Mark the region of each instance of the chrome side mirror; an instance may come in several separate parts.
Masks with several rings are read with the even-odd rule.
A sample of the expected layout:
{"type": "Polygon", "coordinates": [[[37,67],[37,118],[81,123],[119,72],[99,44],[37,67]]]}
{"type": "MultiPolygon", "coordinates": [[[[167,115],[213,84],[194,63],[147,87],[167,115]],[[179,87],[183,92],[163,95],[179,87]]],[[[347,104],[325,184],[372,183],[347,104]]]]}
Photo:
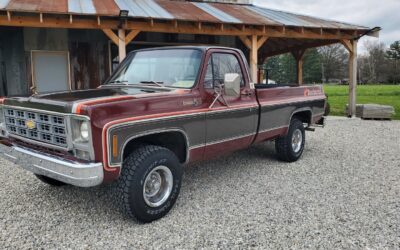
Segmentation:
{"type": "Polygon", "coordinates": [[[240,96],[240,86],[241,78],[239,74],[235,73],[229,73],[224,75],[224,92],[226,96],[231,96],[236,97],[240,96]]]}

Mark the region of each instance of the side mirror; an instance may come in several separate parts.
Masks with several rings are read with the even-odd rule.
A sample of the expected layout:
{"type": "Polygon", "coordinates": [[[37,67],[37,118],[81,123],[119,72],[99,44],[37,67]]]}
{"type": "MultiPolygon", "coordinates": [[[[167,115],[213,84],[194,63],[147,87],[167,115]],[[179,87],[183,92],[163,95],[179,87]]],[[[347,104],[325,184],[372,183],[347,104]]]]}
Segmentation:
{"type": "Polygon", "coordinates": [[[239,74],[235,73],[228,73],[230,74],[225,74],[224,79],[224,92],[226,96],[240,96],[240,88],[241,78],[239,74]]]}

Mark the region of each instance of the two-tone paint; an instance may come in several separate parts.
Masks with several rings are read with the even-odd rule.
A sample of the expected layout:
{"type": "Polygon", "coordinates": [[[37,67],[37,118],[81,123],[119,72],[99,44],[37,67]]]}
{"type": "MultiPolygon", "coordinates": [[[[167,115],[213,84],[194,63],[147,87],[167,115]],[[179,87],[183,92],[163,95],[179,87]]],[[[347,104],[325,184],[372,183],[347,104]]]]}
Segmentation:
{"type": "Polygon", "coordinates": [[[105,85],[95,90],[91,90],[57,93],[27,97],[8,98],[3,101],[5,105],[24,107],[41,110],[46,110],[68,114],[72,113],[90,117],[95,161],[103,163],[104,169],[104,182],[110,182],[118,178],[122,164],[124,152],[131,141],[148,135],[173,132],[184,138],[185,156],[181,163],[188,163],[207,159],[247,147],[253,144],[273,139],[286,134],[293,115],[299,114],[308,117],[306,123],[313,124],[320,120],[323,116],[326,98],[320,86],[280,87],[266,88],[262,85],[255,85],[251,83],[246,63],[243,54],[239,51],[234,49],[207,47],[195,48],[203,51],[203,61],[195,86],[190,89],[177,89],[161,88],[153,86],[111,86],[105,85]],[[220,99],[212,105],[216,97],[215,89],[206,89],[203,84],[208,61],[212,53],[229,53],[234,55],[239,59],[245,80],[238,97],[225,97],[225,101],[220,99]]]}

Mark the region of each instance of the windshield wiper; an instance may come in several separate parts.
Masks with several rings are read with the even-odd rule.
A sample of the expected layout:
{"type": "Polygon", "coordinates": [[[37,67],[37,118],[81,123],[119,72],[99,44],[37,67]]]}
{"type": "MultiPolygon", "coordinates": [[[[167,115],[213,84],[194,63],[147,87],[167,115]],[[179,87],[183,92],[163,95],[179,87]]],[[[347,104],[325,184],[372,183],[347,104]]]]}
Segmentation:
{"type": "Polygon", "coordinates": [[[116,80],[109,83],[110,84],[123,84],[127,85],[128,83],[128,81],[124,80],[123,81],[119,80],[116,80]]]}
{"type": "Polygon", "coordinates": [[[152,84],[156,85],[160,87],[166,87],[162,84],[164,84],[164,82],[148,81],[142,81],[139,83],[146,84],[152,84]]]}

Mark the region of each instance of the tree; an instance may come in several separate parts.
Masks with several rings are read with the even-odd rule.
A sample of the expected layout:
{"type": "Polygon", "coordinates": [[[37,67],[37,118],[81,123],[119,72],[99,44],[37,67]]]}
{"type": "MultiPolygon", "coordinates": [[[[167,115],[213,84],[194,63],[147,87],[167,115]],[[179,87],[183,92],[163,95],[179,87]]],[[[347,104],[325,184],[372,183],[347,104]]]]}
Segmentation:
{"type": "Polygon", "coordinates": [[[322,78],[321,55],[319,54],[317,49],[311,49],[307,50],[304,56],[303,73],[304,71],[304,82],[307,83],[320,83],[322,80],[322,78]]]}
{"type": "Polygon", "coordinates": [[[387,56],[388,58],[393,60],[400,61],[400,41],[397,41],[390,45],[390,49],[387,52],[387,56]]]}
{"type": "MultiPolygon", "coordinates": [[[[266,67],[269,73],[269,78],[279,83],[292,83],[296,82],[297,72],[296,61],[291,53],[281,55],[272,57],[267,59],[266,67]]],[[[310,83],[321,82],[322,76],[321,72],[320,55],[316,49],[310,49],[305,52],[304,58],[303,69],[304,79],[303,77],[305,83],[310,83]]]]}
{"type": "Polygon", "coordinates": [[[400,66],[399,68],[400,60],[400,41],[397,41],[392,44],[391,44],[390,48],[387,52],[386,55],[389,61],[390,72],[388,77],[388,81],[392,83],[400,83],[400,66]]]}
{"type": "Polygon", "coordinates": [[[367,74],[367,82],[372,83],[379,83],[386,82],[388,77],[388,67],[386,57],[385,58],[386,52],[386,47],[384,43],[366,41],[364,45],[368,53],[366,60],[367,74]]]}
{"type": "Polygon", "coordinates": [[[348,74],[346,70],[348,62],[348,54],[343,45],[339,44],[335,44],[333,45],[325,46],[318,49],[320,56],[322,75],[323,80],[326,82],[332,81],[334,79],[343,80],[348,74]]]}

